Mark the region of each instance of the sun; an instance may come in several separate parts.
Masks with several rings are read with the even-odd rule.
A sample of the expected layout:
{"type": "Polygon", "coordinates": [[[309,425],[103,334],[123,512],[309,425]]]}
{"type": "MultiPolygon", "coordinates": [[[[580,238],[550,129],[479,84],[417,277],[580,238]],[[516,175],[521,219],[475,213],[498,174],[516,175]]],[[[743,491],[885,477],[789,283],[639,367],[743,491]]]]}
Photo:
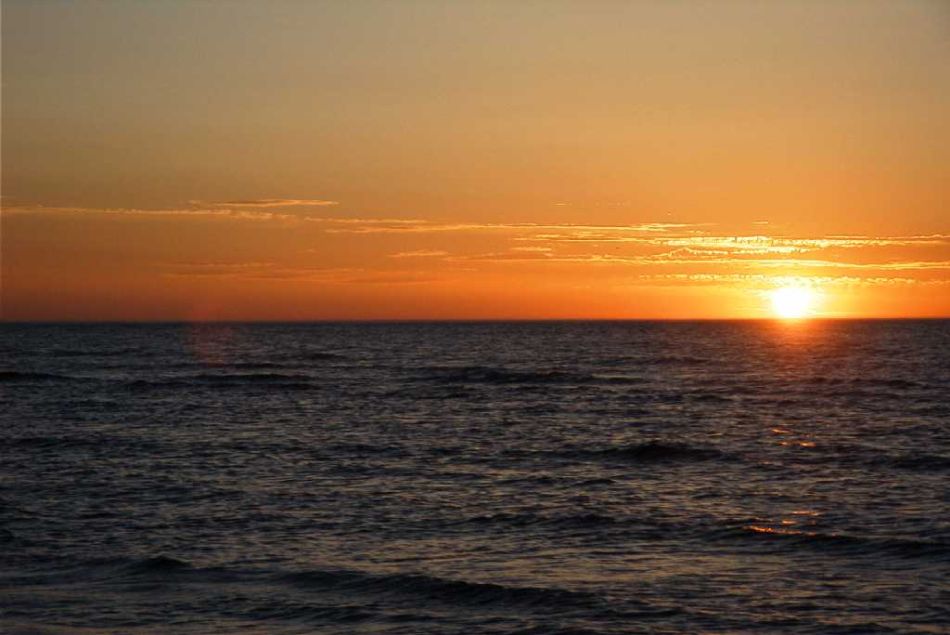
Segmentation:
{"type": "Polygon", "coordinates": [[[809,316],[816,296],[812,289],[805,287],[787,286],[776,289],[769,294],[773,310],[778,317],[785,319],[799,319],[809,316]]]}

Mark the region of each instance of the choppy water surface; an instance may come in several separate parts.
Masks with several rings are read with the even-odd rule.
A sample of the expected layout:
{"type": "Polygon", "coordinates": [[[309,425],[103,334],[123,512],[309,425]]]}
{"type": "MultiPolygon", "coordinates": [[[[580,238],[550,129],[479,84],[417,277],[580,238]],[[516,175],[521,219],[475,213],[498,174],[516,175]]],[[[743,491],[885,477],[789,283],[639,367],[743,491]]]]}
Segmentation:
{"type": "Polygon", "coordinates": [[[816,322],[796,323],[551,323],[45,326],[0,325],[0,631],[84,633],[935,633],[950,629],[950,495],[950,321],[816,322]]]}

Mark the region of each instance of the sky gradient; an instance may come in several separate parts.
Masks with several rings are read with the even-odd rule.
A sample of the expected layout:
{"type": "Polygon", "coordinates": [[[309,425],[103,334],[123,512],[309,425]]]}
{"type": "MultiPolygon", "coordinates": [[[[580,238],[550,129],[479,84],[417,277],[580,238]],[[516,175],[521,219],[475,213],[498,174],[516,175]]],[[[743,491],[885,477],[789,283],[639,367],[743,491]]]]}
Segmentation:
{"type": "Polygon", "coordinates": [[[815,315],[834,317],[950,317],[950,5],[940,1],[784,2],[699,1],[609,2],[33,2],[5,0],[2,6],[2,317],[6,320],[120,320],[506,318],[769,318],[768,292],[788,284],[816,290],[815,315]]]}

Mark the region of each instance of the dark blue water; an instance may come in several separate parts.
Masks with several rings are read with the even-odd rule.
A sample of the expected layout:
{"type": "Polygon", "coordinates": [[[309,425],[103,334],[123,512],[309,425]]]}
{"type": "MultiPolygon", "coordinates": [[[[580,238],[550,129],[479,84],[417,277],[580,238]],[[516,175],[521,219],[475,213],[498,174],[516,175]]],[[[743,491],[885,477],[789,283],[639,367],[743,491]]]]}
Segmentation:
{"type": "Polygon", "coordinates": [[[0,326],[0,632],[25,633],[934,633],[950,630],[950,321],[812,322],[568,323],[0,326]]]}

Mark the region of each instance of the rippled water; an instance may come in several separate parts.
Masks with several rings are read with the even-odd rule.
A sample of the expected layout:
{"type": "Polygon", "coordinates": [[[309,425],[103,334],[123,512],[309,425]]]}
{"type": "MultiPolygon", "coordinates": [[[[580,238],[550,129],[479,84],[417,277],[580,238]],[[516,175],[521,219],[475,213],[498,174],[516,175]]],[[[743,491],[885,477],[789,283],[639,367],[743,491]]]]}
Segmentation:
{"type": "Polygon", "coordinates": [[[938,633],[950,629],[950,491],[950,321],[813,322],[795,323],[478,323],[251,325],[0,325],[0,631],[16,633],[938,633]]]}

